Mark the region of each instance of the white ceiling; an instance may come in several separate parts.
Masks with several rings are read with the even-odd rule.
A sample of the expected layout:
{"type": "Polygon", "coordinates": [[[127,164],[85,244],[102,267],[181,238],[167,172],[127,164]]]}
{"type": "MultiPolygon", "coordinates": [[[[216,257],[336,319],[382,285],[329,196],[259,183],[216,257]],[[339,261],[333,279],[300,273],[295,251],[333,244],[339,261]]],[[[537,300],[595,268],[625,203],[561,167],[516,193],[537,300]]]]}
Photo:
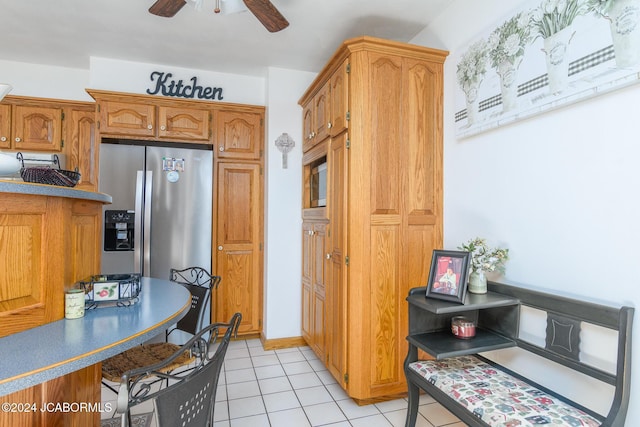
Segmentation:
{"type": "Polygon", "coordinates": [[[190,0],[173,18],[156,17],[147,11],[155,0],[0,0],[0,15],[2,19],[0,42],[0,60],[45,64],[84,69],[89,69],[89,58],[93,56],[214,71],[263,76],[267,66],[318,72],[344,39],[366,35],[408,42],[445,9],[452,0],[271,0],[290,23],[289,27],[279,33],[269,33],[249,11],[226,14],[214,14],[215,0],[203,0],[203,8],[198,11],[190,0]]]}

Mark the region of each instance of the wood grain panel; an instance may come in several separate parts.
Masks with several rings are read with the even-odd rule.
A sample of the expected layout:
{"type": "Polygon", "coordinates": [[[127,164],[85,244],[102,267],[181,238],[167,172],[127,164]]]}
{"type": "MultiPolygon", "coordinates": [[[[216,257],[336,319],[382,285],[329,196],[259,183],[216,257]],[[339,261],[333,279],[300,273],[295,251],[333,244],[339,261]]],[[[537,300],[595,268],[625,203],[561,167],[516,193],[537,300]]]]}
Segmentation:
{"type": "Polygon", "coordinates": [[[7,149],[11,147],[11,105],[0,104],[0,148],[7,149]]]}
{"type": "Polygon", "coordinates": [[[404,146],[401,142],[401,116],[398,111],[402,104],[402,62],[400,58],[389,56],[370,54],[370,83],[375,89],[369,99],[371,115],[371,121],[369,125],[373,127],[371,142],[372,164],[371,210],[372,214],[396,214],[401,211],[400,196],[402,190],[401,183],[400,156],[404,146]]]}
{"type": "Polygon", "coordinates": [[[407,200],[407,213],[411,218],[410,223],[434,223],[440,211],[442,149],[439,140],[441,131],[439,121],[442,104],[441,88],[443,83],[441,69],[425,62],[405,59],[406,78],[403,90],[405,97],[405,103],[404,118],[407,124],[403,137],[407,151],[405,170],[408,180],[406,196],[407,200]],[[420,216],[425,216],[428,218],[415,218],[420,216]]]}
{"type": "Polygon", "coordinates": [[[333,137],[339,134],[348,127],[347,115],[349,102],[349,83],[347,70],[349,62],[347,58],[338,69],[332,74],[330,81],[330,135],[333,137]]]}
{"type": "Polygon", "coordinates": [[[211,127],[210,118],[210,112],[205,109],[194,109],[167,107],[158,107],[158,136],[161,138],[168,138],[187,139],[207,141],[211,136],[210,131],[211,127]]]}
{"type": "Polygon", "coordinates": [[[348,337],[347,333],[348,311],[349,304],[347,299],[345,258],[347,254],[347,227],[348,197],[347,185],[349,152],[346,147],[347,134],[343,132],[338,136],[331,139],[328,157],[328,187],[335,189],[329,193],[328,202],[329,221],[328,234],[328,250],[330,254],[330,258],[327,269],[326,285],[327,347],[327,366],[329,371],[342,387],[346,386],[345,376],[347,372],[347,347],[348,337]]]}
{"type": "Polygon", "coordinates": [[[214,145],[217,145],[218,152],[217,156],[223,159],[230,158],[252,160],[259,160],[262,155],[263,136],[262,133],[262,113],[252,113],[229,111],[220,111],[215,113],[216,140],[214,145]]]}
{"type": "Polygon", "coordinates": [[[0,272],[0,313],[0,336],[4,336],[45,323],[48,311],[51,310],[43,284],[47,266],[43,256],[43,248],[47,246],[45,220],[48,210],[46,199],[35,200],[30,196],[0,194],[0,272]]]}
{"type": "Polygon", "coordinates": [[[94,191],[98,191],[98,181],[99,149],[97,141],[97,133],[95,115],[93,110],[86,111],[73,109],[68,112],[70,120],[67,121],[67,139],[69,143],[64,145],[67,150],[67,161],[66,168],[70,170],[77,168],[81,175],[80,180],[75,188],[85,190],[94,191]]]}
{"type": "Polygon", "coordinates": [[[18,105],[14,106],[13,119],[13,147],[17,150],[30,150],[61,151],[62,129],[62,108],[48,107],[39,107],[18,105]]]}
{"type": "Polygon", "coordinates": [[[100,247],[101,237],[100,235],[102,211],[99,206],[88,204],[81,202],[74,203],[74,213],[71,219],[71,226],[70,230],[71,240],[70,250],[71,260],[70,264],[71,270],[71,274],[67,281],[70,284],[96,274],[100,273],[100,247]]]}
{"type": "Polygon", "coordinates": [[[371,386],[399,381],[397,367],[400,362],[400,357],[397,351],[397,342],[400,336],[399,325],[398,299],[401,297],[397,291],[400,275],[400,226],[377,226],[372,228],[372,254],[373,258],[371,276],[371,317],[370,321],[372,350],[371,355],[371,386]]]}
{"type": "Polygon", "coordinates": [[[224,297],[218,299],[220,309],[217,314],[219,322],[227,320],[236,312],[242,313],[243,318],[238,332],[243,333],[259,331],[260,327],[258,314],[262,312],[258,305],[259,299],[255,297],[260,291],[254,278],[255,264],[253,250],[224,250],[218,261],[219,274],[223,277],[220,288],[224,287],[224,297]]]}
{"type": "Polygon", "coordinates": [[[222,277],[221,285],[214,294],[218,310],[212,314],[216,321],[227,321],[234,312],[241,312],[243,317],[239,330],[241,334],[261,332],[262,324],[262,259],[261,202],[262,192],[260,168],[259,163],[234,163],[218,162],[216,193],[217,216],[216,221],[216,254],[215,272],[222,277]]]}
{"type": "Polygon", "coordinates": [[[155,106],[147,104],[126,102],[106,101],[99,102],[100,120],[100,133],[105,134],[128,135],[139,136],[155,136],[155,106]]]}

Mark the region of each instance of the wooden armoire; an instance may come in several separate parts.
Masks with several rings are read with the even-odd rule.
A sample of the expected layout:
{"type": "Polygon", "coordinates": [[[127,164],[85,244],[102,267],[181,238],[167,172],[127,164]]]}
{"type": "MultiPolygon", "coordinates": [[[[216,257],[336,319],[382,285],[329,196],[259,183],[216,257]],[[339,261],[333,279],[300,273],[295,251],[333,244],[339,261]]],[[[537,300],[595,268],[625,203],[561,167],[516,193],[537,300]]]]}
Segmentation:
{"type": "Polygon", "coordinates": [[[442,248],[442,147],[443,63],[449,52],[370,37],[359,37],[344,42],[300,99],[303,110],[303,196],[302,335],[350,397],[364,403],[406,392],[403,364],[407,346],[408,311],[405,299],[410,288],[427,284],[432,250],[442,248]],[[326,206],[317,206],[318,175],[313,173],[325,162],[327,167],[326,184],[326,206]]]}

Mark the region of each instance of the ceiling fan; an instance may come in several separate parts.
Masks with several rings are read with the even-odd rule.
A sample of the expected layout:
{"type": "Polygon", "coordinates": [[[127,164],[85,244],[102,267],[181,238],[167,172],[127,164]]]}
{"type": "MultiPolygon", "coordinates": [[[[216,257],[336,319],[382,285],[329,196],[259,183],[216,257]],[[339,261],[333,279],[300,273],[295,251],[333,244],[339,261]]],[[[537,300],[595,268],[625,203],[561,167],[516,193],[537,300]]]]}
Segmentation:
{"type": "MultiPolygon", "coordinates": [[[[242,0],[247,8],[265,27],[269,32],[277,32],[282,30],[290,24],[271,2],[270,0],[242,0]]],[[[149,8],[149,12],[155,15],[165,17],[173,17],[186,4],[186,0],[158,0],[149,8]]],[[[216,7],[216,13],[220,9],[216,7]]]]}

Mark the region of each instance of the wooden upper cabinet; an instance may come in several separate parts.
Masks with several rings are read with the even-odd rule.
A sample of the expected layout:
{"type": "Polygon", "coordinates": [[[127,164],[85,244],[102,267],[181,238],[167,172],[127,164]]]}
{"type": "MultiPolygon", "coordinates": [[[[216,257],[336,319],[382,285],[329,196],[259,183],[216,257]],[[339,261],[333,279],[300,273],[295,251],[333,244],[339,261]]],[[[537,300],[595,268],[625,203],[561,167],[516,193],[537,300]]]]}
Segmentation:
{"type": "Polygon", "coordinates": [[[348,127],[348,102],[349,86],[348,75],[349,65],[348,60],[345,60],[341,67],[336,70],[331,77],[330,82],[330,109],[329,132],[331,137],[338,135],[348,127]]]}
{"type": "Polygon", "coordinates": [[[314,138],[317,143],[329,136],[330,104],[329,96],[330,90],[329,85],[324,85],[314,98],[314,112],[315,116],[314,121],[315,122],[314,129],[314,138]]]}
{"type": "Polygon", "coordinates": [[[24,105],[17,105],[13,107],[12,148],[16,150],[37,151],[61,151],[62,143],[62,108],[50,107],[40,107],[24,105]]]}
{"type": "Polygon", "coordinates": [[[195,109],[168,107],[158,107],[158,137],[171,139],[172,138],[208,141],[211,137],[211,114],[209,110],[203,109],[195,109]]]}
{"type": "Polygon", "coordinates": [[[80,180],[75,188],[91,191],[98,191],[98,185],[99,143],[98,141],[94,108],[85,108],[81,109],[71,108],[65,114],[66,118],[65,123],[66,136],[65,138],[67,142],[64,149],[66,153],[66,169],[73,170],[77,168],[81,175],[80,180]]]}
{"type": "Polygon", "coordinates": [[[217,111],[215,118],[216,138],[215,143],[218,152],[216,157],[222,158],[253,160],[259,160],[262,155],[263,114],[259,113],[230,111],[217,111]]]}
{"type": "Polygon", "coordinates": [[[7,149],[11,147],[11,105],[0,104],[0,148],[3,148],[7,149]]]}
{"type": "Polygon", "coordinates": [[[323,85],[310,101],[303,108],[303,139],[303,152],[307,151],[329,136],[330,118],[330,101],[329,97],[330,91],[330,87],[328,83],[323,85]]]}
{"type": "Polygon", "coordinates": [[[155,106],[147,103],[137,103],[113,101],[106,100],[99,103],[100,130],[101,134],[128,135],[152,137],[156,135],[155,126],[155,106]]]}
{"type": "Polygon", "coordinates": [[[313,147],[313,133],[314,119],[313,98],[303,106],[303,152],[307,152],[311,148],[313,147]]]}

